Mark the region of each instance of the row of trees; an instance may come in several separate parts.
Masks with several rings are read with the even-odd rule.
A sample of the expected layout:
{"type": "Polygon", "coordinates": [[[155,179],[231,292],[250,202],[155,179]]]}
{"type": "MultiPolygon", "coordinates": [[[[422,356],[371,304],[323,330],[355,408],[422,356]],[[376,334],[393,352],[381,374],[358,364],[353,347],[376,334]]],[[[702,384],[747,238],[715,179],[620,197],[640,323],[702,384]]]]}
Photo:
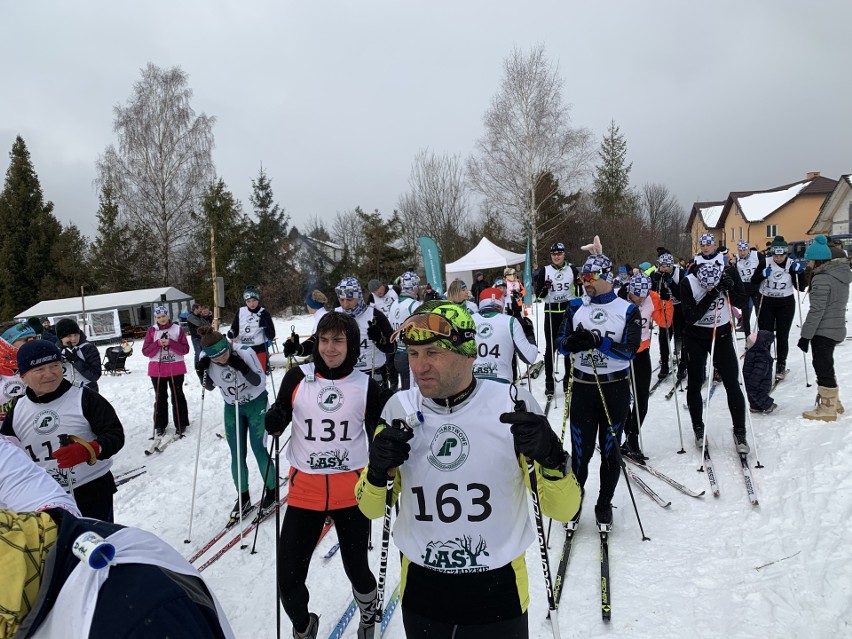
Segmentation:
{"type": "Polygon", "coordinates": [[[99,201],[97,234],[91,243],[74,224],[62,225],[45,199],[24,141],[18,136],[13,146],[0,203],[0,222],[5,230],[0,255],[0,316],[9,317],[41,299],[79,295],[80,286],[93,293],[166,285],[179,287],[203,302],[212,303],[213,269],[228,282],[226,306],[239,305],[244,284],[260,286],[265,305],[274,311],[300,303],[308,289],[316,286],[329,291],[340,277],[353,274],[361,280],[392,279],[417,263],[417,236],[430,235],[437,241],[444,263],[458,259],[484,236],[512,250],[523,253],[529,236],[536,264],[546,263],[551,242],[564,241],[574,261],[582,260],[578,247],[600,234],[606,251],[617,261],[639,261],[653,257],[653,246],[664,245],[680,256],[688,253],[688,240],[681,232],[686,214],[664,185],[648,184],[638,190],[631,186],[626,140],[613,121],[596,154],[590,130],[571,125],[570,106],[564,103],[559,71],[539,45],[527,53],[515,49],[505,62],[503,82],[483,117],[484,132],[469,159],[422,149],[413,160],[407,190],[399,197],[397,209],[389,214],[355,208],[338,213],[328,226],[318,214],[308,221],[303,233],[291,225],[290,217],[275,201],[270,179],[262,168],[252,183],[249,214],[216,173],[212,158],[214,117],[193,111],[187,75],[179,68],[162,69],[152,64],[143,69],[127,103],[114,107],[115,144],[108,146],[96,162],[99,201]],[[314,242],[329,242],[342,247],[342,259],[332,268],[314,242]],[[592,188],[583,189],[591,175],[592,188]]]}

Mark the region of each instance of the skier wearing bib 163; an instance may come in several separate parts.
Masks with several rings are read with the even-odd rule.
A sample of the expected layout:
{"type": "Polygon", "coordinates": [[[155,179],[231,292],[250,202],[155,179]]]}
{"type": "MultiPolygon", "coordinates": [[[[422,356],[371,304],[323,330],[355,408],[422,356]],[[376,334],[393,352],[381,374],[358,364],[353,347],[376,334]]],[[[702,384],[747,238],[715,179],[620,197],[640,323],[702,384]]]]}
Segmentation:
{"type": "Polygon", "coordinates": [[[247,515],[252,503],[249,490],[247,459],[247,438],[264,482],[264,492],[256,520],[260,520],[274,506],[277,481],[277,472],[264,445],[264,416],[267,406],[266,375],[255,352],[247,347],[231,348],[226,337],[208,326],[203,326],[198,329],[202,351],[196,370],[205,382],[206,390],[213,390],[214,386],[220,388],[225,404],[224,420],[226,437],[230,449],[232,479],[239,495],[230,516],[229,525],[238,523],[241,510],[247,515]],[[240,422],[238,430],[236,421],[237,402],[240,422]]]}
{"type": "Polygon", "coordinates": [[[728,406],[731,416],[738,452],[748,454],[749,448],[746,440],[745,419],[745,399],[739,383],[739,369],[730,322],[731,316],[729,297],[738,302],[745,294],[735,268],[729,267],[723,271],[717,264],[705,262],[693,270],[681,283],[681,298],[685,324],[684,333],[684,349],[688,358],[687,374],[688,378],[687,401],[697,446],[702,449],[704,442],[703,401],[701,389],[706,376],[706,364],[707,356],[713,348],[714,358],[712,363],[720,375],[726,391],[728,406]]]}
{"type": "Polygon", "coordinates": [[[392,329],[386,315],[376,308],[365,303],[360,285],[354,277],[345,277],[337,285],[336,292],[340,305],[335,310],[346,314],[354,318],[359,328],[361,337],[359,342],[360,352],[354,368],[374,377],[384,392],[389,388],[388,375],[386,364],[387,356],[395,351],[395,346],[391,340],[392,329]]]}
{"type": "MultiPolygon", "coordinates": [[[[564,313],[570,300],[575,299],[575,282],[577,274],[575,267],[565,262],[565,245],[561,242],[556,242],[550,248],[550,253],[552,264],[546,266],[538,272],[538,277],[534,285],[537,299],[544,301],[545,320],[544,325],[545,340],[544,363],[546,380],[545,385],[545,393],[548,397],[554,394],[553,355],[557,347],[557,338],[564,313]]],[[[563,386],[567,388],[568,381],[566,376],[563,386]]]]}
{"type": "Polygon", "coordinates": [[[267,369],[267,363],[268,345],[276,336],[274,325],[270,314],[260,303],[259,292],[255,286],[247,286],[243,295],[245,306],[241,307],[235,316],[227,335],[234,342],[244,346],[249,346],[256,353],[265,372],[267,369]]]}
{"type": "Polygon", "coordinates": [[[585,295],[582,299],[572,301],[567,309],[559,337],[560,352],[565,355],[574,354],[573,376],[571,390],[570,417],[572,448],[572,468],[581,486],[585,485],[588,474],[588,466],[597,442],[601,449],[600,490],[595,508],[596,521],[602,526],[611,526],[613,521],[611,501],[619,479],[620,461],[619,448],[622,429],[629,410],[630,394],[629,374],[630,363],[641,343],[642,320],[638,307],[618,297],[613,290],[612,261],[602,252],[597,235],[593,244],[588,247],[592,252],[581,269],[580,276],[585,295]]]}
{"type": "Polygon", "coordinates": [[[773,259],[767,261],[767,266],[763,273],[765,277],[759,290],[762,297],[758,319],[758,330],[768,330],[774,332],[776,347],[776,380],[785,379],[786,361],[789,350],[789,335],[796,311],[796,303],[793,296],[796,290],[805,290],[807,283],[804,273],[805,267],[803,263],[793,262],[788,255],[788,245],[782,236],[775,236],[769,249],[773,259]]]}
{"type": "Polygon", "coordinates": [[[502,294],[498,288],[487,288],[481,294],[479,313],[472,316],[476,325],[476,338],[477,356],[473,369],[474,375],[481,379],[490,379],[510,384],[515,378],[513,363],[516,351],[523,363],[530,365],[535,361],[538,354],[532,321],[528,319],[505,315],[502,294]]]}
{"type": "Polygon", "coordinates": [[[369,521],[358,509],[353,492],[361,470],[368,462],[368,435],[375,430],[381,408],[377,381],[354,369],[359,352],[360,330],[354,319],[343,313],[329,312],[318,323],[313,363],[291,368],[283,378],[276,402],[266,414],[266,431],[278,437],[292,421],[291,436],[287,454],[290,464],[288,503],[280,533],[278,577],[279,592],[284,608],[293,624],[294,637],[317,637],[319,618],[308,610],[309,595],[306,582],[311,557],[327,516],[334,520],[345,570],[361,612],[358,639],[372,639],[374,633],[376,582],[368,564],[369,521]]]}
{"type": "Polygon", "coordinates": [[[528,578],[524,552],[536,537],[529,517],[527,459],[535,461],[542,512],[560,521],[567,521],[579,507],[580,490],[572,474],[566,471],[566,454],[534,398],[523,389],[517,389],[517,398],[525,404],[525,410],[516,410],[511,385],[475,378],[471,369],[476,355],[475,324],[467,310],[449,301],[424,302],[403,324],[396,335],[407,344],[410,363],[418,388],[398,392],[388,401],[370,451],[370,462],[355,489],[360,509],[370,518],[381,518],[385,509],[388,480],[394,476],[392,497],[399,499],[399,511],[392,536],[402,554],[401,605],[406,636],[439,639],[454,637],[528,637],[528,578]]]}

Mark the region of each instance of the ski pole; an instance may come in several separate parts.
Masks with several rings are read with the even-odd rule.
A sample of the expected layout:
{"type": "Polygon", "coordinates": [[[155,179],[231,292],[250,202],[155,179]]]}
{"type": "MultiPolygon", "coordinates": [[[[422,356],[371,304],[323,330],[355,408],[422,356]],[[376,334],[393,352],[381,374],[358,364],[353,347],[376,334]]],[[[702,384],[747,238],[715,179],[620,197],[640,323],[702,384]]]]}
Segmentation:
{"type": "MultiPolygon", "coordinates": [[[[609,433],[612,438],[614,443],[613,447],[616,452],[617,461],[621,467],[628,489],[629,494],[633,505],[643,542],[652,540],[645,535],[632,487],[627,472],[626,465],[621,454],[618,438],[615,432],[608,408],[604,392],[598,376],[595,361],[591,349],[589,352],[589,360],[592,366],[596,384],[601,400],[605,415],[609,433]]],[[[603,457],[603,448],[601,454],[603,457]]]]}
{"type": "MultiPolygon", "coordinates": [[[[549,611],[548,615],[550,619],[554,639],[560,639],[560,634],[552,579],[549,566],[549,557],[547,549],[540,498],[538,492],[538,485],[534,461],[527,458],[527,468],[529,479],[531,496],[544,578],[549,611]]],[[[517,399],[517,387],[513,383],[510,387],[510,396],[515,406],[515,411],[527,411],[526,403],[517,399]]]]}
{"type": "Polygon", "coordinates": [[[382,540],[379,575],[377,582],[376,617],[376,623],[381,624],[383,613],[384,598],[387,574],[387,568],[389,549],[390,528],[391,518],[393,507],[393,496],[395,480],[395,475],[388,477],[386,484],[386,494],[385,507],[383,519],[382,540]]]}
{"type": "MultiPolygon", "coordinates": [[[[276,578],[276,638],[281,639],[281,606],[279,590],[279,576],[278,572],[280,563],[279,560],[280,510],[280,503],[276,509],[275,520],[276,525],[275,546],[276,578]]],[[[273,437],[273,445],[275,448],[275,459],[276,471],[280,470],[280,448],[278,445],[278,436],[273,437]]],[[[280,484],[276,477],[276,503],[280,502],[280,484]]],[[[290,438],[288,435],[287,441],[288,443],[290,438]]]]}
{"type": "Polygon", "coordinates": [[[635,368],[632,359],[629,364],[630,368],[629,378],[631,383],[634,401],[634,408],[636,420],[640,450],[644,452],[644,447],[642,435],[642,426],[638,400],[638,395],[635,374],[635,368]]]}
{"type": "MultiPolygon", "coordinates": [[[[269,450],[267,464],[264,476],[264,492],[266,489],[270,470],[272,466],[272,457],[273,449],[277,442],[277,438],[274,438],[269,450]]],[[[250,554],[256,554],[256,544],[260,526],[259,525],[255,527],[255,532],[252,547],[250,554]]],[[[279,509],[278,499],[276,494],[276,503],[275,508],[279,509]]],[[[278,479],[276,476],[276,493],[277,489],[278,479]]]]}
{"type": "MultiPolygon", "coordinates": [[[[802,351],[803,362],[805,375],[806,387],[809,388],[812,386],[809,381],[808,368],[805,351],[802,351]]],[[[800,328],[803,325],[802,318],[801,302],[800,293],[797,287],[796,292],[800,328]]]]}
{"type": "MultiPolygon", "coordinates": [[[[244,509],[244,505],[242,501],[242,469],[243,459],[241,453],[241,438],[242,432],[240,418],[239,403],[240,399],[239,394],[239,384],[236,369],[229,367],[234,376],[234,394],[235,428],[237,477],[238,489],[238,503],[240,534],[241,540],[244,530],[243,513],[244,509]]],[[[240,544],[241,551],[246,548],[247,544],[240,544]]]]}
{"type": "MultiPolygon", "coordinates": [[[[678,380],[678,372],[680,368],[680,354],[677,348],[677,339],[674,333],[674,306],[672,303],[673,315],[671,322],[668,321],[665,304],[663,304],[663,311],[664,321],[670,323],[666,330],[666,340],[667,346],[670,335],[673,342],[670,346],[669,362],[674,374],[673,390],[677,388],[678,380]]],[[[675,404],[680,443],[681,447],[677,454],[685,454],[685,450],[683,440],[683,434],[678,399],[675,395],[675,404]]],[[[670,292],[671,290],[665,281],[661,279],[661,286],[665,285],[670,292]]]]}
{"type": "Polygon", "coordinates": [[[185,545],[191,543],[191,538],[196,492],[198,470],[200,455],[201,442],[203,418],[203,411],[207,376],[208,372],[205,369],[202,379],[201,403],[200,408],[198,430],[196,454],[193,479],[190,516],[187,537],[184,541],[185,545]]]}
{"type": "MultiPolygon", "coordinates": [[[[707,398],[704,402],[704,406],[702,412],[702,422],[704,422],[705,413],[708,413],[713,380],[713,370],[716,344],[717,328],[719,312],[718,300],[721,298],[717,298],[714,302],[714,318],[709,363],[708,361],[707,394],[707,398]]],[[[703,467],[704,454],[706,449],[707,439],[707,425],[705,422],[704,427],[704,431],[702,439],[702,449],[701,458],[703,467]]]]}
{"type": "MultiPolygon", "coordinates": [[[[764,466],[760,463],[759,456],[759,451],[758,444],[754,429],[750,411],[746,409],[744,404],[744,409],[746,417],[755,447],[756,468],[763,468],[764,466]]],[[[743,388],[745,388],[745,383],[742,368],[737,361],[738,375],[739,383],[741,383],[743,388]]],[[[739,360],[739,355],[736,341],[735,333],[732,332],[732,334],[735,355],[737,360],[739,360]]],[[[734,330],[733,318],[731,318],[731,323],[732,331],[734,330]]],[[[730,297],[728,293],[727,301],[730,307],[730,297]]]]}

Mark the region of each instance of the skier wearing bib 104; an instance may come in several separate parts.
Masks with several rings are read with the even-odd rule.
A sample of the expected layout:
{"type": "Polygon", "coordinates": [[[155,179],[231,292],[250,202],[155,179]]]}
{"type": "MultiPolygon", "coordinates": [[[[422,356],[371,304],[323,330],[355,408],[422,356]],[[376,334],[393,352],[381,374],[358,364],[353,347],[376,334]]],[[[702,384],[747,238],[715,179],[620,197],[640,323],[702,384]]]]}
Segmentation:
{"type": "Polygon", "coordinates": [[[513,401],[513,386],[475,378],[471,369],[476,355],[476,328],[468,310],[450,302],[438,300],[424,303],[402,325],[395,335],[407,344],[409,361],[418,387],[395,394],[386,405],[370,450],[370,461],[355,489],[360,509],[370,518],[380,518],[385,511],[389,479],[394,481],[391,498],[399,498],[399,511],[392,536],[402,554],[401,605],[406,636],[439,639],[454,637],[528,637],[528,577],[525,562],[525,550],[536,537],[529,517],[527,460],[534,460],[542,512],[560,521],[568,521],[579,506],[580,490],[572,474],[566,471],[566,454],[534,398],[523,389],[515,389],[524,409],[513,401]]]}
{"type": "Polygon", "coordinates": [[[770,245],[771,260],[767,260],[767,266],[763,273],[765,277],[759,288],[762,297],[758,319],[758,330],[768,330],[774,332],[776,347],[776,379],[781,380],[785,377],[786,361],[789,350],[789,335],[796,311],[796,303],[793,297],[797,290],[805,290],[807,283],[804,273],[805,267],[803,263],[792,261],[788,255],[788,245],[782,236],[776,236],[770,245]]]}
{"type": "Polygon", "coordinates": [[[246,463],[247,451],[247,438],[265,485],[258,518],[262,517],[274,506],[277,472],[264,445],[264,416],[267,406],[266,375],[255,352],[247,347],[231,348],[226,337],[208,326],[198,328],[202,353],[196,370],[205,382],[206,390],[213,390],[214,386],[220,388],[224,401],[224,419],[226,438],[230,449],[232,479],[239,495],[231,514],[230,522],[235,523],[239,520],[241,508],[246,515],[252,503],[249,492],[248,468],[246,463]],[[239,429],[236,422],[237,403],[240,421],[239,429]]]}
{"type": "MultiPolygon", "coordinates": [[[[545,347],[544,356],[545,378],[545,394],[549,396],[554,394],[553,354],[557,347],[557,339],[562,319],[569,302],[575,298],[575,283],[577,276],[576,268],[565,261],[565,245],[561,242],[556,242],[550,248],[552,264],[546,266],[538,272],[538,277],[534,285],[537,299],[544,301],[545,325],[545,347]]],[[[568,380],[566,376],[562,387],[567,388],[568,380]]]]}
{"type": "Polygon", "coordinates": [[[241,307],[235,316],[227,335],[234,343],[238,343],[243,346],[249,346],[256,353],[265,372],[267,367],[268,346],[276,335],[274,325],[270,314],[260,303],[259,292],[255,286],[247,286],[243,295],[245,306],[241,307]]]}
{"type": "Polygon", "coordinates": [[[321,319],[317,328],[313,363],[291,368],[283,378],[276,402],[266,414],[266,430],[273,436],[279,436],[291,421],[293,426],[287,455],[290,462],[288,505],[284,516],[279,543],[278,583],[281,600],[294,628],[294,637],[317,637],[319,617],[308,610],[309,595],[306,582],[311,557],[327,516],[333,518],[339,541],[344,568],[361,611],[361,621],[358,632],[359,639],[373,639],[377,584],[368,564],[369,521],[358,509],[353,490],[368,459],[368,437],[375,429],[380,413],[380,392],[377,382],[354,368],[359,352],[360,331],[355,319],[343,313],[331,311],[321,319]]]}
{"type": "Polygon", "coordinates": [[[569,303],[560,331],[559,348],[563,355],[575,354],[571,392],[570,417],[572,448],[572,467],[581,486],[585,486],[590,459],[598,442],[601,450],[600,490],[595,508],[596,521],[601,525],[612,525],[612,498],[619,479],[620,461],[618,448],[623,425],[628,415],[630,398],[629,365],[641,343],[642,320],[639,309],[633,304],[618,297],[613,290],[612,262],[602,251],[597,235],[593,244],[585,247],[592,252],[581,269],[580,276],[585,296],[569,303]]]}
{"type": "Polygon", "coordinates": [[[388,375],[386,364],[387,355],[395,352],[395,346],[390,338],[393,332],[386,315],[376,308],[365,303],[360,285],[355,277],[345,277],[337,284],[336,291],[340,305],[335,310],[346,314],[354,318],[360,330],[359,355],[355,369],[371,375],[385,392],[389,388],[388,375]]]}
{"type": "Polygon", "coordinates": [[[493,288],[483,290],[480,300],[479,313],[472,316],[476,325],[476,337],[477,357],[472,371],[477,378],[490,379],[510,384],[515,378],[513,370],[513,360],[516,352],[524,363],[531,365],[535,360],[538,354],[532,321],[528,318],[508,316],[503,313],[504,304],[501,290],[493,288]]]}

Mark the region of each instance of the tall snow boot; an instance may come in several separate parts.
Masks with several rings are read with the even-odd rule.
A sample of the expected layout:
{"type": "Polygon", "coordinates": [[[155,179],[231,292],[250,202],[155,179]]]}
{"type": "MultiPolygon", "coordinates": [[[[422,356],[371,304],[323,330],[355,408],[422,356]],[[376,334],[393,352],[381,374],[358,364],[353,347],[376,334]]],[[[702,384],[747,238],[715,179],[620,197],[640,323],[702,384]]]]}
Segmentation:
{"type": "Polygon", "coordinates": [[[820,386],[818,389],[818,396],[819,400],[816,407],[812,410],[803,412],[802,416],[807,419],[822,421],[836,421],[838,412],[837,405],[838,388],[829,388],[820,386]]]}
{"type": "Polygon", "coordinates": [[[373,588],[371,592],[367,594],[356,592],[353,587],[353,595],[360,609],[360,620],[357,635],[358,639],[374,639],[375,633],[377,588],[373,588]]]}

